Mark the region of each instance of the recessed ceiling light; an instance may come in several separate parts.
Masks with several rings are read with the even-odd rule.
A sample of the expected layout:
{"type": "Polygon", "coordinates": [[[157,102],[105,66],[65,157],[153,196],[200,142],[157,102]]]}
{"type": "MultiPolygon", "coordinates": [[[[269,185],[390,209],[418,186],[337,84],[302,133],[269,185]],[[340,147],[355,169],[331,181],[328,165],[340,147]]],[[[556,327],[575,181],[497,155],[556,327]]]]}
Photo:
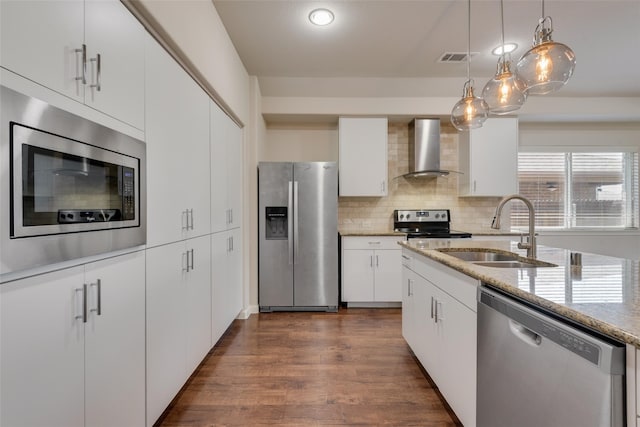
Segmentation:
{"type": "Polygon", "coordinates": [[[309,20],[314,24],[320,26],[325,26],[333,22],[334,18],[334,14],[328,9],[320,8],[321,9],[316,9],[310,12],[309,16],[309,20]]]}
{"type": "MultiPolygon", "coordinates": [[[[510,53],[516,50],[518,46],[516,43],[505,43],[504,46],[504,52],[506,53],[510,53]]],[[[492,54],[498,56],[502,55],[503,51],[503,46],[498,46],[492,50],[492,54]]]]}

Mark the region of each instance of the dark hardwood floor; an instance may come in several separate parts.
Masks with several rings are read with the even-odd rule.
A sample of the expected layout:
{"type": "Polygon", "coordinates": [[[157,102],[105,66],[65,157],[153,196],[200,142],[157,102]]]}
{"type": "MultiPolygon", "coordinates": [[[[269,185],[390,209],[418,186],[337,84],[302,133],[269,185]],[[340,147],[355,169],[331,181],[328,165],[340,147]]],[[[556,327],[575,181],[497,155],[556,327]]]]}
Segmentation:
{"type": "Polygon", "coordinates": [[[419,367],[401,335],[401,309],[342,309],[337,313],[261,313],[243,321],[236,320],[156,424],[165,427],[188,426],[331,426],[359,425],[364,426],[390,425],[399,426],[449,427],[460,426],[444,406],[438,394],[419,367]]]}

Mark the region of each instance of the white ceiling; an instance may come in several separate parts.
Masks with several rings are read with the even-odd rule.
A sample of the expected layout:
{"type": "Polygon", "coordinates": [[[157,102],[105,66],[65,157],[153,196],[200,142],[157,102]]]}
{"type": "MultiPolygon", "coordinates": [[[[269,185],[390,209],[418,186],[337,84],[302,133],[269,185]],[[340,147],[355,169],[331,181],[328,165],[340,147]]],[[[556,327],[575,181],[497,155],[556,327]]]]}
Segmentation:
{"type": "MultiPolygon", "coordinates": [[[[321,1],[291,0],[212,0],[249,74],[259,78],[262,95],[270,96],[460,96],[466,76],[466,64],[443,64],[436,61],[446,51],[465,52],[467,48],[467,2],[463,0],[343,0],[321,1]],[[306,17],[316,7],[328,7],[337,15],[334,23],[326,27],[313,27],[306,17]]],[[[575,51],[577,61],[574,77],[555,95],[565,97],[584,96],[640,97],[640,0],[546,0],[544,12],[552,17],[554,26],[553,39],[568,45],[575,51]]],[[[500,2],[496,0],[472,0],[471,51],[479,54],[471,61],[471,73],[478,91],[495,72],[497,58],[489,52],[500,43],[500,2]]],[[[514,63],[530,46],[534,30],[542,12],[540,0],[504,0],[505,39],[518,43],[519,48],[513,55],[514,63]]]]}

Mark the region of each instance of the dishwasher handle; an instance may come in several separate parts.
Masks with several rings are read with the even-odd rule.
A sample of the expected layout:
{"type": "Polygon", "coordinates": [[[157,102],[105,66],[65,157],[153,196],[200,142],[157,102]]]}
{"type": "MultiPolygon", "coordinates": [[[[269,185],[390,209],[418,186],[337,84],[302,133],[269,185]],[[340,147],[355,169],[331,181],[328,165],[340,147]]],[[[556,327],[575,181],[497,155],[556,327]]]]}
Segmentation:
{"type": "Polygon", "coordinates": [[[560,320],[560,316],[555,314],[553,318],[541,308],[539,309],[524,304],[511,297],[489,288],[483,285],[478,291],[478,302],[479,306],[483,305],[500,313],[520,326],[513,332],[522,339],[528,339],[529,343],[537,341],[536,334],[539,338],[541,343],[545,340],[549,340],[595,365],[603,372],[621,375],[625,373],[625,345],[606,337],[584,332],[571,325],[560,320]]]}

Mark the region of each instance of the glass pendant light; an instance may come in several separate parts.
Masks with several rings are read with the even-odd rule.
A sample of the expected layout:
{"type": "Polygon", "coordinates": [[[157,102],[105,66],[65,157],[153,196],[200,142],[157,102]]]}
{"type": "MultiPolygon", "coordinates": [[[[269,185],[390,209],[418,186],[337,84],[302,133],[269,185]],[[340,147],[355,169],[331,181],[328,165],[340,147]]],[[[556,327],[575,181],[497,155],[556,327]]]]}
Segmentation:
{"type": "Polygon", "coordinates": [[[533,47],[521,57],[517,64],[517,71],[526,85],[525,91],[527,95],[542,95],[551,93],[558,90],[564,86],[573,73],[576,62],[575,54],[569,47],[561,43],[554,42],[551,37],[553,26],[551,16],[544,16],[544,0],[542,0],[542,16],[535,30],[533,47]]]}
{"type": "Polygon", "coordinates": [[[455,128],[461,131],[465,131],[481,127],[488,116],[488,107],[485,101],[481,98],[475,97],[473,91],[473,81],[470,77],[470,50],[471,14],[471,0],[468,0],[468,27],[467,72],[467,80],[464,85],[463,90],[463,96],[461,100],[457,102],[452,110],[451,117],[451,121],[455,128]]]}
{"type": "MultiPolygon", "coordinates": [[[[483,90],[482,96],[489,108],[489,112],[498,115],[510,113],[520,108],[524,103],[526,99],[526,95],[524,91],[526,87],[524,83],[516,73],[510,72],[511,58],[509,53],[502,53],[498,61],[497,70],[496,74],[485,86],[483,90]]],[[[502,38],[502,46],[505,46],[504,37],[504,23],[503,0],[500,3],[501,8],[502,38]]]]}

